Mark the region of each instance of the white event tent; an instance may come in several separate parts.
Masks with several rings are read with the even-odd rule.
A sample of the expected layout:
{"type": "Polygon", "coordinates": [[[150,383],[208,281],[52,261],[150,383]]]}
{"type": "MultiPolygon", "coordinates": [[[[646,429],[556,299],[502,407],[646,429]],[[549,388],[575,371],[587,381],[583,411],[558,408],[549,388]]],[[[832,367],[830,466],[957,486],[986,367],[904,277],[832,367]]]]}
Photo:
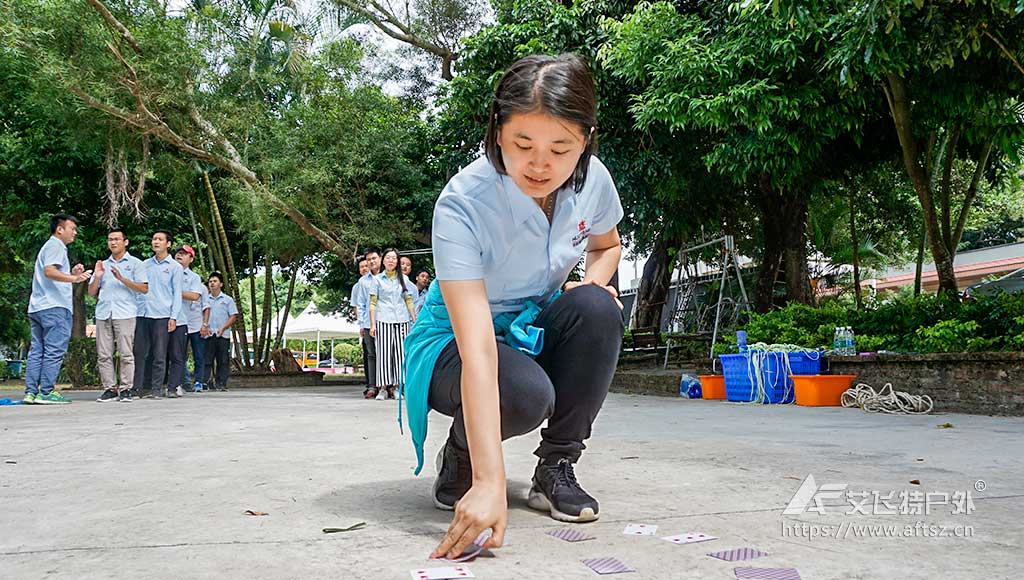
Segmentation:
{"type": "Polygon", "coordinates": [[[334,366],[333,360],[334,340],[340,338],[358,338],[360,334],[359,326],[355,323],[350,321],[341,313],[321,314],[312,300],[299,316],[289,320],[285,326],[284,337],[288,339],[296,339],[303,340],[303,362],[306,357],[306,341],[316,341],[317,345],[316,352],[320,353],[321,340],[331,339],[332,369],[334,366]]]}

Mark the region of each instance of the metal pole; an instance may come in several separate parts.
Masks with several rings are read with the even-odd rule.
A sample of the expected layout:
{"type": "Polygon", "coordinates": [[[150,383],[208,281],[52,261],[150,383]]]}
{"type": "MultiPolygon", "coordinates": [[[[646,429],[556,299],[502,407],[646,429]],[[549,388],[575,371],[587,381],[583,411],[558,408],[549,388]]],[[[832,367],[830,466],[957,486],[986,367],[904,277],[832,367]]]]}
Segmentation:
{"type": "Polygon", "coordinates": [[[709,358],[714,359],[714,346],[717,339],[720,321],[720,316],[724,292],[724,288],[730,256],[730,254],[726,251],[720,282],[720,287],[718,301],[716,308],[715,324],[713,331],[713,336],[710,349],[709,358]]]}

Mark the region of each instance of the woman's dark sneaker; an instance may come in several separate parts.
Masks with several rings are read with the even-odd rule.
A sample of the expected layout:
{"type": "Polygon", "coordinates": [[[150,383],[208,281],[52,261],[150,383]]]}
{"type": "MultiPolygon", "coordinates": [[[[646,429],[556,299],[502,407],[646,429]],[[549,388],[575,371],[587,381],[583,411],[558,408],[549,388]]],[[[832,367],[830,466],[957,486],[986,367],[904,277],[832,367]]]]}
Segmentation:
{"type": "Polygon", "coordinates": [[[118,395],[115,389],[105,389],[101,395],[97,400],[99,402],[104,402],[115,401],[118,399],[118,395]]]}
{"type": "Polygon", "coordinates": [[[472,472],[470,459],[467,453],[457,450],[449,439],[439,452],[435,463],[438,474],[433,486],[433,499],[435,507],[444,510],[454,510],[456,504],[468,491],[472,485],[472,472]]]}
{"type": "Polygon", "coordinates": [[[597,520],[599,512],[599,503],[585,491],[576,480],[572,463],[566,458],[561,458],[555,463],[540,462],[535,470],[532,487],[529,494],[528,504],[531,508],[549,512],[554,519],[565,522],[587,522],[597,520]]]}

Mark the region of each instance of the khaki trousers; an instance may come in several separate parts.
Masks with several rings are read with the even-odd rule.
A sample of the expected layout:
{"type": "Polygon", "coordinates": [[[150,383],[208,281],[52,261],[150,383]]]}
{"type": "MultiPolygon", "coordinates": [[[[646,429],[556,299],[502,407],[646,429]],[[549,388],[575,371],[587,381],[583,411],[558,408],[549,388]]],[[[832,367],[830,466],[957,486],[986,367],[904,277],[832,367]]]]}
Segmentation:
{"type": "Polygon", "coordinates": [[[132,387],[135,365],[133,351],[134,335],[136,323],[136,318],[118,319],[96,320],[96,333],[99,371],[102,384],[105,389],[127,389],[132,387]],[[115,348],[120,357],[120,373],[115,373],[114,358],[115,348]]]}

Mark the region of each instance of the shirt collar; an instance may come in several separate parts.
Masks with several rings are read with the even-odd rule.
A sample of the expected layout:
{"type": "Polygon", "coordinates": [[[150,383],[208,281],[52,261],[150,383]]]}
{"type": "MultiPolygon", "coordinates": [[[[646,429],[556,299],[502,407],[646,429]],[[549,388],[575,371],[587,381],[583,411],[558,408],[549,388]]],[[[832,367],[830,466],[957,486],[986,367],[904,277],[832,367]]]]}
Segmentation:
{"type": "Polygon", "coordinates": [[[170,255],[169,253],[166,258],[162,261],[157,259],[155,255],[151,257],[151,260],[158,264],[165,264],[173,260],[170,255]]]}
{"type": "MultiPolygon", "coordinates": [[[[533,198],[522,192],[508,175],[499,175],[499,185],[505,192],[508,201],[515,225],[519,225],[539,214],[547,222],[546,216],[544,216],[543,211],[533,198]]],[[[569,196],[561,193],[561,188],[559,188],[555,206],[556,213],[560,206],[564,204],[569,196]]]]}
{"type": "Polygon", "coordinates": [[[106,261],[113,263],[122,263],[130,259],[131,257],[129,253],[125,252],[120,260],[115,260],[112,254],[111,254],[106,261]]]}

